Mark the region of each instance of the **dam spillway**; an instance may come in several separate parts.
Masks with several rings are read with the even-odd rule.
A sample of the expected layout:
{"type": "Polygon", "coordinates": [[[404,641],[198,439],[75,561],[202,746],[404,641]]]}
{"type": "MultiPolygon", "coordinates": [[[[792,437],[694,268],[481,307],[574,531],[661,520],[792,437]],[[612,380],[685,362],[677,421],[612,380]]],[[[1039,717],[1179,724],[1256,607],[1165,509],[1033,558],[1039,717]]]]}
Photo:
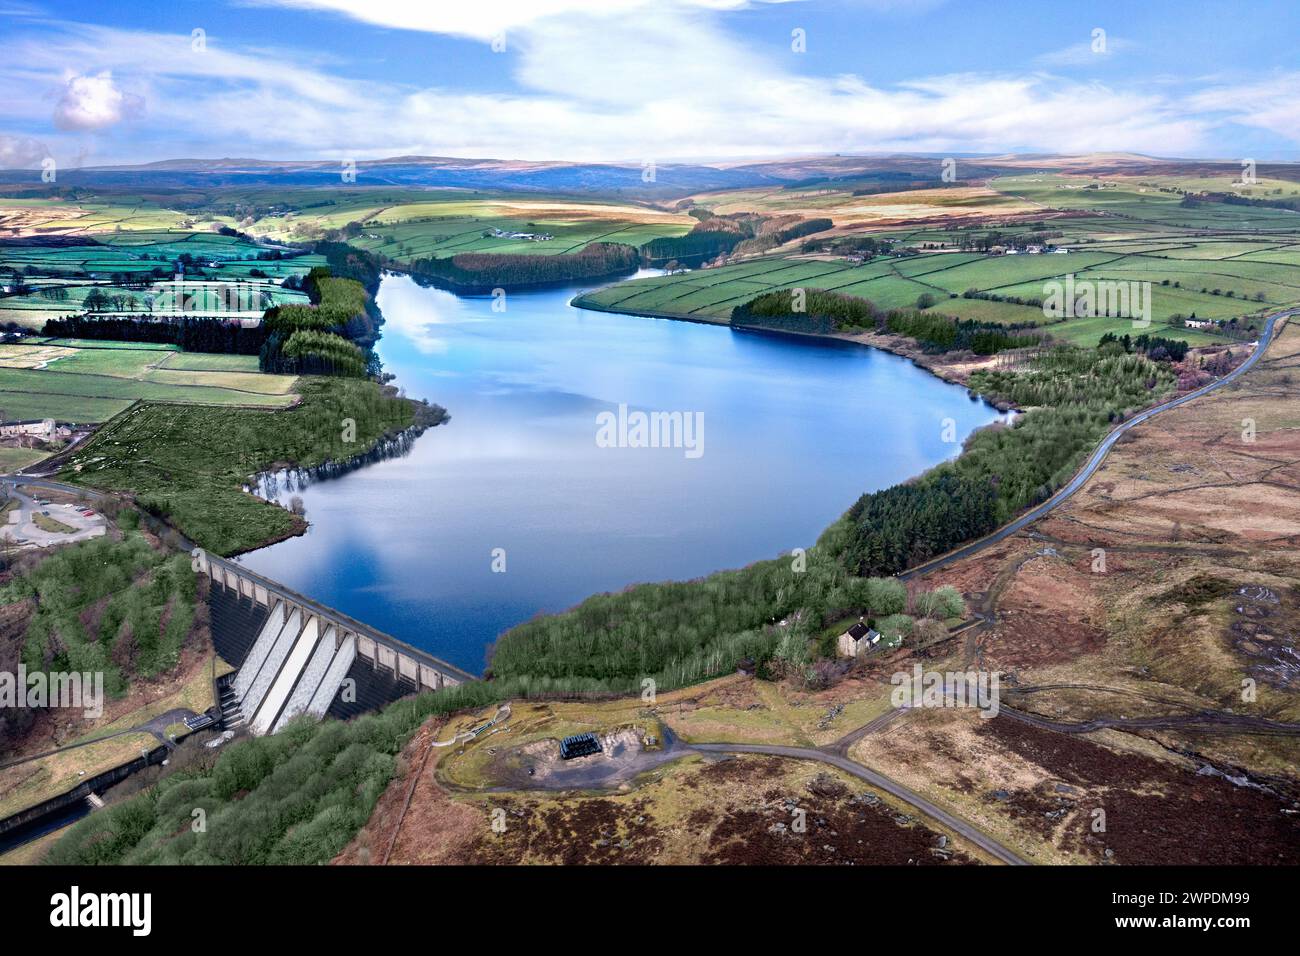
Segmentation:
{"type": "Polygon", "coordinates": [[[298,715],[347,719],[416,692],[442,689],[475,679],[473,675],[229,561],[196,549],[192,554],[194,571],[207,575],[212,585],[208,596],[214,646],[221,658],[238,669],[223,681],[222,708],[228,729],[244,726],[255,736],[277,732],[298,715]]]}

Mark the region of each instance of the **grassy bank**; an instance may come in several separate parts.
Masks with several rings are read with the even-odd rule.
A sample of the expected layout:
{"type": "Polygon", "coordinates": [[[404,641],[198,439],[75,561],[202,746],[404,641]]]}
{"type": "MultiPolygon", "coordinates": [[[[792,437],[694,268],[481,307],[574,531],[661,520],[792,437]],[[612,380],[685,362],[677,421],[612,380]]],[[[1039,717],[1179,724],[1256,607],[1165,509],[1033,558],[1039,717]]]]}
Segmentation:
{"type": "Polygon", "coordinates": [[[413,426],[435,424],[443,418],[442,409],[405,399],[369,380],[305,377],[299,380],[300,405],[277,413],[243,408],[142,404],[109,423],[69,460],[59,477],[69,483],[131,495],[146,509],[162,516],[202,547],[222,555],[239,553],[302,531],[303,519],[241,490],[253,475],[271,468],[293,466],[308,468],[365,454],[386,437],[413,426]]]}
{"type": "Polygon", "coordinates": [[[105,422],[137,400],[196,404],[283,408],[296,401],[292,375],[256,375],[256,359],[252,356],[181,352],[154,344],[41,338],[0,345],[0,399],[6,418],[55,418],[60,421],[88,423],[105,422]]]}
{"type": "Polygon", "coordinates": [[[498,288],[509,290],[556,285],[585,280],[606,279],[634,271],[640,260],[639,252],[632,246],[603,242],[590,244],[576,253],[547,255],[475,253],[462,253],[443,258],[416,259],[408,266],[414,275],[463,295],[487,294],[498,288]]]}

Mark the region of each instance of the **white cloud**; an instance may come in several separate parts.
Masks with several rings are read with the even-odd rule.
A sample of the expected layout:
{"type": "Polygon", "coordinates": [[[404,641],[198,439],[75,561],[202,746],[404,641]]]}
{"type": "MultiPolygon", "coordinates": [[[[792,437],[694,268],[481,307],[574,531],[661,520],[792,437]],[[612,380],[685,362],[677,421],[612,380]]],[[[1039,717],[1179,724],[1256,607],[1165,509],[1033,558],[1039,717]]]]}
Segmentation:
{"type": "Polygon", "coordinates": [[[1228,82],[1199,92],[1189,97],[1188,106],[1192,109],[1218,115],[1238,124],[1268,131],[1291,142],[1300,143],[1300,72],[1274,73],[1253,82],[1228,82]]]}
{"type": "MultiPolygon", "coordinates": [[[[369,0],[361,4],[353,0],[246,0],[254,5],[271,5],[336,13],[378,26],[485,40],[553,18],[568,18],[578,21],[592,17],[604,19],[615,17],[638,19],[647,11],[670,9],[676,11],[705,10],[714,12],[739,9],[754,5],[748,0],[490,0],[486,2],[463,2],[459,0],[369,0]]],[[[755,0],[759,2],[782,3],[798,0],[755,0]]]]}
{"type": "Polygon", "coordinates": [[[42,160],[50,155],[45,143],[30,137],[0,134],[0,169],[31,169],[40,167],[42,160]]]}
{"type": "Polygon", "coordinates": [[[0,16],[21,19],[31,19],[46,16],[46,12],[38,5],[20,0],[0,0],[0,16]]]}
{"type": "MultiPolygon", "coordinates": [[[[1201,82],[1202,93],[1190,97],[1166,82],[1118,88],[1040,72],[934,76],[882,86],[851,74],[831,77],[800,75],[801,57],[764,58],[724,29],[713,9],[739,7],[743,0],[615,0],[615,5],[638,4],[636,17],[608,17],[608,4],[576,0],[547,0],[545,17],[532,17],[533,5],[490,5],[516,27],[507,66],[515,71],[511,90],[469,90],[342,78],[311,57],[283,48],[236,46],[209,34],[206,52],[193,52],[189,36],[67,23],[35,40],[14,41],[0,71],[0,86],[13,93],[0,102],[0,118],[11,128],[33,128],[34,104],[56,89],[65,128],[104,130],[131,112],[130,96],[149,103],[149,120],[132,128],[133,155],[112,157],[119,161],[183,155],[363,159],[405,154],[506,158],[629,161],[875,151],[1131,150],[1168,155],[1203,155],[1217,125],[1234,120],[1295,136],[1300,80],[1292,73],[1285,88],[1272,79],[1254,89],[1201,82]]],[[[450,31],[482,31],[485,21],[442,4],[420,4],[410,20],[450,31]]],[[[409,5],[378,0],[354,10],[375,22],[398,22],[409,5]]],[[[335,0],[273,0],[279,2],[343,9],[335,0]]]]}
{"type": "Polygon", "coordinates": [[[111,70],[105,70],[95,75],[83,75],[71,73],[66,76],[64,88],[54,110],[54,121],[59,128],[70,130],[95,130],[114,125],[128,115],[136,115],[142,111],[143,101],[137,96],[124,93],[115,85],[111,70]]]}

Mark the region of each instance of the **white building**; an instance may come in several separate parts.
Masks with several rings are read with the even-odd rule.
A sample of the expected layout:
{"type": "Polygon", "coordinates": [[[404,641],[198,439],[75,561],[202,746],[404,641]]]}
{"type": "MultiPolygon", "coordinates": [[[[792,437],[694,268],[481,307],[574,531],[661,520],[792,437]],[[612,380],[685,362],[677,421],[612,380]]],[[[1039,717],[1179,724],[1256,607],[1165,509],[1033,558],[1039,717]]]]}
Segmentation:
{"type": "Polygon", "coordinates": [[[59,426],[54,419],[43,419],[6,422],[0,422],[0,439],[29,438],[45,441],[49,441],[70,436],[71,430],[66,426],[59,426]]]}
{"type": "Polygon", "coordinates": [[[860,654],[877,646],[881,639],[881,634],[860,620],[845,632],[841,634],[837,640],[838,653],[844,657],[856,657],[860,654]]]}

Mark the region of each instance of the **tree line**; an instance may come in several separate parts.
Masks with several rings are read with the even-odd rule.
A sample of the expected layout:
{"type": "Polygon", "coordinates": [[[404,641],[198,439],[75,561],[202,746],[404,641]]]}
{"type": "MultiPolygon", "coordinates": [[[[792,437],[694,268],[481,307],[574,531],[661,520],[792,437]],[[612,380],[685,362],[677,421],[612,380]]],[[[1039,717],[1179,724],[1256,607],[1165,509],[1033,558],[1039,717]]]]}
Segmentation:
{"type": "Polygon", "coordinates": [[[1125,353],[1136,351],[1143,353],[1154,361],[1167,361],[1180,362],[1186,357],[1189,347],[1187,342],[1160,336],[1153,336],[1145,332],[1135,338],[1128,333],[1118,336],[1112,332],[1107,332],[1099,339],[1098,348],[1103,349],[1113,343],[1122,348],[1125,353]]]}
{"type": "Polygon", "coordinates": [[[599,242],[590,244],[578,252],[552,255],[464,253],[442,258],[430,257],[412,260],[409,267],[412,274],[434,280],[435,284],[445,285],[462,294],[486,294],[497,288],[537,286],[612,276],[635,271],[641,258],[634,247],[618,243],[599,242]]]}
{"type": "Polygon", "coordinates": [[[660,237],[641,245],[641,258],[645,264],[655,266],[673,262],[694,265],[736,252],[755,253],[766,251],[794,239],[832,228],[833,220],[823,217],[806,219],[796,216],[773,217],[755,213],[740,213],[721,215],[697,208],[689,213],[699,220],[687,234],[676,237],[660,237]]]}
{"type": "Polygon", "coordinates": [[[1109,355],[1093,349],[1061,348],[1047,351],[1024,371],[980,370],[971,375],[969,388],[990,398],[1032,408],[1012,425],[998,424],[976,431],[967,441],[961,456],[928,472],[916,481],[863,495],[839,522],[839,554],[849,569],[859,574],[896,573],[995,530],[1022,510],[1046,500],[1065,483],[1107,429],[1134,410],[1161,399],[1176,386],[1169,369],[1140,355],[1109,355]]]}
{"type": "Polygon", "coordinates": [[[755,327],[826,334],[830,332],[865,330],[906,336],[914,339],[928,352],[970,351],[980,355],[991,355],[1001,351],[1038,345],[1042,336],[1021,325],[1006,325],[957,318],[919,309],[882,310],[866,298],[815,289],[784,289],[764,293],[733,309],[730,321],[734,327],[755,327]]]}
{"type": "Polygon", "coordinates": [[[267,310],[262,321],[265,339],[259,351],[260,371],[287,374],[312,374],[357,377],[378,374],[379,363],[372,347],[359,345],[356,340],[366,343],[377,328],[367,319],[374,301],[359,280],[333,276],[330,267],[318,267],[311,270],[304,283],[312,305],[283,305],[267,310]]]}
{"type": "Polygon", "coordinates": [[[97,318],[75,315],[46,320],[42,328],[42,334],[51,337],[134,342],[175,345],[186,351],[213,353],[256,355],[262,349],[267,333],[260,327],[244,328],[239,321],[213,318],[181,317],[140,318],[130,317],[103,317],[97,318]]]}

